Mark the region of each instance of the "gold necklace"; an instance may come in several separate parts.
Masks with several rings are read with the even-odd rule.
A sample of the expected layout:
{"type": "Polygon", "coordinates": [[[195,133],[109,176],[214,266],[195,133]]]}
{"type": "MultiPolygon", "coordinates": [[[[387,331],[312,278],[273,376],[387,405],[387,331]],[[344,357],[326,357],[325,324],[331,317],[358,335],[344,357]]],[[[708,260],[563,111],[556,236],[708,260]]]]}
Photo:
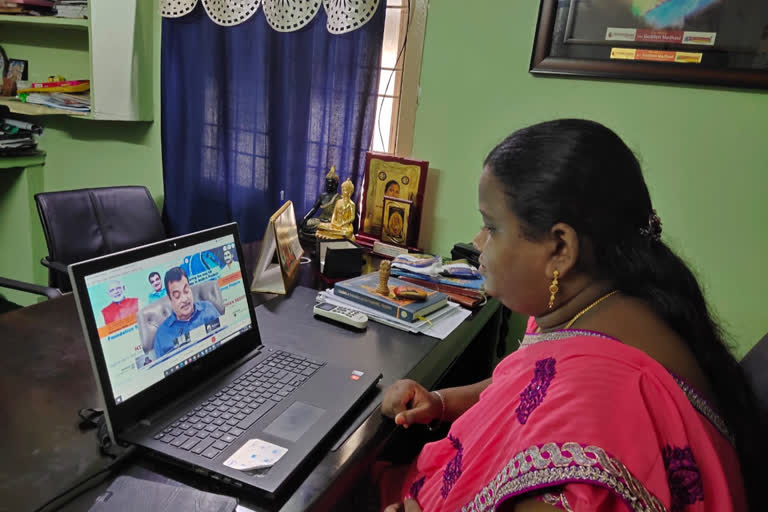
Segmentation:
{"type": "Polygon", "coordinates": [[[580,317],[591,309],[610,297],[618,292],[618,290],[614,290],[602,296],[595,301],[579,312],[567,323],[563,329],[567,329],[571,327],[580,317]]]}

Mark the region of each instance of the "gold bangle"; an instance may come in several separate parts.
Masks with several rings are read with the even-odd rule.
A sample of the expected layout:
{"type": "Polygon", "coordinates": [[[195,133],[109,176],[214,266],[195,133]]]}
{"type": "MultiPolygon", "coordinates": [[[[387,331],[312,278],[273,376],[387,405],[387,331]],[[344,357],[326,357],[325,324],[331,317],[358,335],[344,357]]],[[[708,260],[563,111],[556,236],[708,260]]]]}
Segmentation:
{"type": "Polygon", "coordinates": [[[436,390],[431,391],[440,399],[441,405],[441,414],[439,419],[433,420],[428,426],[428,430],[432,431],[436,430],[442,423],[445,417],[445,411],[446,407],[444,398],[440,392],[436,390]]]}

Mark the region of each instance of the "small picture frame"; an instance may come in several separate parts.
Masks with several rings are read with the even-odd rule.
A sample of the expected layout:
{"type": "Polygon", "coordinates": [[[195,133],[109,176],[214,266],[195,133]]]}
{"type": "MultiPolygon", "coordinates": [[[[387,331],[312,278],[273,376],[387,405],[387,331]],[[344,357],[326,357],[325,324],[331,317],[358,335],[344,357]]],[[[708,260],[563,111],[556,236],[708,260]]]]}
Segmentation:
{"type": "Polygon", "coordinates": [[[289,199],[271,217],[267,226],[257,262],[251,287],[251,291],[281,294],[287,294],[297,285],[299,274],[299,267],[303,250],[299,241],[294,209],[292,203],[289,199]],[[278,263],[271,263],[276,255],[278,263]]]}
{"type": "Polygon", "coordinates": [[[411,219],[412,201],[402,199],[394,197],[385,196],[383,202],[383,216],[381,241],[387,243],[402,246],[412,245],[410,239],[411,231],[410,227],[411,223],[411,219]]]}
{"type": "Polygon", "coordinates": [[[8,65],[7,70],[5,76],[15,81],[26,80],[28,79],[28,61],[19,59],[8,59],[8,65]]]}

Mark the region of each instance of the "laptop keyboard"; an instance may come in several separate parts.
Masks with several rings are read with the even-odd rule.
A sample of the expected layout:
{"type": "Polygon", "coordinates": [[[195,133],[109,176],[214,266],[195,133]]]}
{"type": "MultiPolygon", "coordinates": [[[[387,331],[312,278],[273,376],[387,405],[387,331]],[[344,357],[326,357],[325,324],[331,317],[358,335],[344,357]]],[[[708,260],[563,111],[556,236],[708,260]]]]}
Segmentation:
{"type": "Polygon", "coordinates": [[[303,383],[325,363],[316,361],[284,351],[277,351],[263,361],[228,385],[215,393],[199,405],[189,410],[170,425],[154,436],[154,439],[211,459],[215,457],[239,437],[249,427],[303,383]]]}

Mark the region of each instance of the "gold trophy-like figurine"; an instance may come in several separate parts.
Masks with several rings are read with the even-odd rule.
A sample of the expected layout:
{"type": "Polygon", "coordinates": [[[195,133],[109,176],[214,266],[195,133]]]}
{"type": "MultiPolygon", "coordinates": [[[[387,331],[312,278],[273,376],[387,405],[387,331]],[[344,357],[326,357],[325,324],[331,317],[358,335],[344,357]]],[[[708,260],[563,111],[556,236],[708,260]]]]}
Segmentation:
{"type": "Polygon", "coordinates": [[[391,296],[390,295],[390,290],[388,284],[388,280],[390,276],[391,266],[390,261],[386,260],[381,262],[379,269],[379,283],[376,292],[387,297],[391,296]]]}
{"type": "Polygon", "coordinates": [[[354,188],[354,184],[348,179],[341,185],[342,197],[336,201],[330,222],[322,222],[317,225],[316,236],[319,239],[345,239],[354,240],[353,227],[353,223],[355,219],[355,206],[351,198],[354,188]]]}

